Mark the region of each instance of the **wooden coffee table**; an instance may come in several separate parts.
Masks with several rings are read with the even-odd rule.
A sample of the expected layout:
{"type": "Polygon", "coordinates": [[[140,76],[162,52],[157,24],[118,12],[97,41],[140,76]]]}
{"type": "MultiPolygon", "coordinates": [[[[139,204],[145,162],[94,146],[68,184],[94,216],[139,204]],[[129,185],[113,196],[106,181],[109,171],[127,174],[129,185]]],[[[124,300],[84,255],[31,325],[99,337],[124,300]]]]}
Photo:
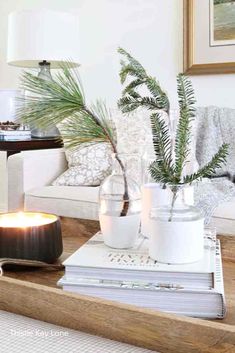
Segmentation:
{"type": "MultiPolygon", "coordinates": [[[[6,272],[4,276],[0,278],[0,309],[70,328],[83,331],[161,352],[176,353],[235,353],[235,236],[220,236],[222,247],[225,287],[228,312],[226,319],[220,320],[204,320],[191,318],[144,309],[133,306],[66,292],[56,286],[57,281],[62,277],[64,271],[38,269],[10,272],[6,272]]],[[[62,220],[64,243],[63,259],[67,257],[92,236],[99,228],[99,222],[64,218],[62,220]]]]}

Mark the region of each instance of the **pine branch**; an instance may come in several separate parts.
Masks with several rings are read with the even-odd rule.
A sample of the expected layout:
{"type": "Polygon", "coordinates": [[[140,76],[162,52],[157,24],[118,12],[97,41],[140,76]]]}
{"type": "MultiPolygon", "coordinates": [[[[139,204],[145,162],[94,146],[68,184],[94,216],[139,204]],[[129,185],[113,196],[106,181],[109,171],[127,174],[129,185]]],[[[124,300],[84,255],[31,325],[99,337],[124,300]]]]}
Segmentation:
{"type": "Polygon", "coordinates": [[[171,140],[169,133],[169,130],[167,125],[159,113],[151,114],[150,120],[151,118],[151,124],[153,136],[153,142],[156,158],[156,160],[150,165],[149,169],[151,174],[155,181],[162,182],[170,179],[173,183],[174,177],[174,170],[172,164],[172,160],[171,151],[172,147],[171,140]]]}
{"type": "Polygon", "coordinates": [[[70,68],[70,62],[62,64],[61,68],[62,70],[56,74],[53,81],[47,81],[27,72],[24,72],[21,81],[21,88],[30,92],[32,96],[27,96],[21,100],[21,104],[17,110],[17,115],[20,120],[27,124],[41,128],[47,128],[63,122],[62,128],[62,134],[69,146],[72,145],[77,145],[85,142],[89,143],[97,141],[109,142],[114,150],[116,137],[113,129],[110,124],[110,115],[103,102],[98,102],[90,108],[86,104],[82,86],[76,70],[70,68]]]}
{"type": "Polygon", "coordinates": [[[216,169],[220,168],[222,163],[223,164],[224,164],[228,155],[229,144],[223,144],[218,151],[213,157],[209,163],[208,163],[203,167],[199,169],[196,173],[189,175],[185,176],[183,180],[183,184],[191,183],[196,180],[203,179],[201,178],[207,177],[209,178],[215,175],[216,169]]]}
{"type": "Polygon", "coordinates": [[[121,98],[117,104],[123,113],[130,113],[142,107],[154,112],[151,116],[151,123],[152,127],[154,148],[156,156],[156,160],[150,165],[149,170],[152,177],[156,182],[160,182],[166,184],[176,184],[189,183],[199,178],[211,176],[220,165],[225,162],[228,149],[228,145],[223,145],[216,155],[212,158],[211,162],[196,173],[182,178],[183,170],[190,152],[191,130],[191,124],[195,116],[195,101],[193,88],[190,80],[182,74],[177,75],[177,89],[180,115],[176,132],[174,153],[175,159],[173,163],[172,147],[168,127],[159,114],[158,110],[166,111],[169,115],[170,104],[167,95],[162,89],[158,81],[153,77],[149,76],[143,66],[127,52],[123,49],[119,48],[119,53],[123,56],[125,60],[121,60],[120,78],[123,85],[129,77],[130,81],[123,90],[121,98]],[[147,89],[150,94],[149,96],[142,96],[139,90],[142,87],[147,89]]]}
{"type": "Polygon", "coordinates": [[[123,84],[126,80],[128,76],[128,75],[133,76],[140,79],[144,79],[146,76],[146,72],[142,65],[135,59],[126,51],[122,48],[118,48],[118,52],[126,58],[128,62],[128,64],[123,60],[120,61],[121,65],[121,70],[119,74],[120,75],[121,83],[123,84]]]}
{"type": "Polygon", "coordinates": [[[124,113],[129,113],[139,108],[143,108],[144,107],[149,110],[159,110],[159,108],[158,104],[154,98],[150,97],[142,97],[139,95],[134,91],[134,95],[132,91],[129,94],[121,98],[118,102],[118,106],[122,111],[124,113]]]}
{"type": "Polygon", "coordinates": [[[134,80],[129,83],[125,88],[122,93],[123,97],[124,96],[130,92],[136,89],[136,88],[141,86],[147,82],[145,81],[147,80],[138,78],[134,80]]]}
{"type": "Polygon", "coordinates": [[[180,182],[183,170],[188,156],[190,151],[191,131],[191,123],[195,116],[195,112],[194,103],[195,105],[194,93],[192,85],[189,79],[180,73],[177,77],[177,86],[178,98],[180,110],[180,116],[177,128],[175,142],[175,172],[178,182],[180,182]]]}
{"type": "Polygon", "coordinates": [[[159,83],[155,78],[148,75],[142,65],[127,52],[123,49],[119,47],[118,52],[124,56],[127,61],[121,60],[121,67],[120,74],[121,83],[124,84],[129,77],[133,79],[124,89],[122,93],[122,97],[118,103],[119,108],[125,113],[131,112],[141,107],[147,108],[151,110],[154,109],[158,110],[161,109],[169,112],[170,104],[166,93],[162,89],[159,83]],[[141,86],[145,86],[148,90],[151,96],[152,97],[143,97],[137,91],[141,86]]]}
{"type": "Polygon", "coordinates": [[[165,171],[163,167],[162,166],[162,162],[156,161],[155,161],[151,163],[148,169],[151,176],[153,180],[157,183],[166,184],[170,183],[170,177],[168,171],[165,171]]]}
{"type": "Polygon", "coordinates": [[[158,161],[162,160],[165,164],[167,168],[172,168],[172,161],[171,150],[172,146],[171,142],[171,138],[169,134],[169,130],[167,125],[162,117],[160,113],[155,113],[150,116],[152,130],[153,140],[153,144],[156,156],[158,161]]]}
{"type": "Polygon", "coordinates": [[[71,64],[68,62],[61,65],[61,71],[56,74],[53,81],[47,81],[29,73],[25,72],[21,79],[21,88],[30,92],[32,96],[27,96],[23,99],[17,111],[17,115],[20,120],[27,124],[41,128],[53,126],[62,122],[61,131],[67,145],[69,148],[76,147],[83,143],[92,144],[102,142],[109,142],[123,173],[124,187],[123,201],[124,201],[120,216],[126,216],[129,208],[129,196],[127,180],[125,168],[117,153],[116,136],[116,132],[109,119],[110,115],[104,103],[99,101],[91,107],[86,106],[85,99],[81,83],[76,70],[71,68],[71,64]]]}

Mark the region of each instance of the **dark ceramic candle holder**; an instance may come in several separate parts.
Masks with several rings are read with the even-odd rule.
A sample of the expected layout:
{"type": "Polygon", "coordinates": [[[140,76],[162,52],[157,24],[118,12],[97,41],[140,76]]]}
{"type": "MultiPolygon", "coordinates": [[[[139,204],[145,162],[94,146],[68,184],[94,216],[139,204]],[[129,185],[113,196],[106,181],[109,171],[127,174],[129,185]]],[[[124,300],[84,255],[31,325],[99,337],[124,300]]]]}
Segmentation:
{"type": "Polygon", "coordinates": [[[59,218],[57,216],[44,213],[24,212],[26,213],[16,213],[0,214],[0,258],[7,258],[31,260],[35,260],[50,263],[54,262],[62,253],[63,249],[62,241],[61,226],[59,218]]]}

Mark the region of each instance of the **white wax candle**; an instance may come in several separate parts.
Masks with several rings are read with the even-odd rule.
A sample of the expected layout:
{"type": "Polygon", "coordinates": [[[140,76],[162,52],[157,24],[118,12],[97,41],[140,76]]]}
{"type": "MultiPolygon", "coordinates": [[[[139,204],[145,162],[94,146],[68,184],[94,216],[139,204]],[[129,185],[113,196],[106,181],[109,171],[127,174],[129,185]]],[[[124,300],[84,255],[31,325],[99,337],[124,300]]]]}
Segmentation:
{"type": "Polygon", "coordinates": [[[42,213],[26,212],[19,212],[17,213],[12,213],[4,214],[0,215],[0,227],[12,228],[15,227],[20,228],[38,226],[49,224],[56,221],[57,217],[56,216],[42,213]]]}

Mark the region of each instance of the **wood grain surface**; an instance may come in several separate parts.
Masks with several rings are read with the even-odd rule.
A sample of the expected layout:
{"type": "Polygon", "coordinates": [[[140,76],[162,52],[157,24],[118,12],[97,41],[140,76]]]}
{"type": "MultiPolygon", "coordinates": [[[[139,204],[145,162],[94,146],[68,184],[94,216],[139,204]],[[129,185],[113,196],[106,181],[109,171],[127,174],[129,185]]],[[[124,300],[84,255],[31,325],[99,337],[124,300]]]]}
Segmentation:
{"type": "MultiPolygon", "coordinates": [[[[226,296],[228,308],[228,316],[223,320],[216,320],[212,321],[183,317],[139,308],[132,306],[62,291],[56,287],[57,280],[63,275],[63,271],[40,269],[36,269],[21,271],[7,272],[6,276],[0,277],[0,309],[20,314],[66,327],[84,331],[123,342],[132,344],[165,353],[235,353],[235,236],[221,236],[224,270],[226,296]]],[[[73,252],[98,230],[98,222],[69,219],[62,219],[65,251],[62,258],[65,258],[73,252]]]]}

